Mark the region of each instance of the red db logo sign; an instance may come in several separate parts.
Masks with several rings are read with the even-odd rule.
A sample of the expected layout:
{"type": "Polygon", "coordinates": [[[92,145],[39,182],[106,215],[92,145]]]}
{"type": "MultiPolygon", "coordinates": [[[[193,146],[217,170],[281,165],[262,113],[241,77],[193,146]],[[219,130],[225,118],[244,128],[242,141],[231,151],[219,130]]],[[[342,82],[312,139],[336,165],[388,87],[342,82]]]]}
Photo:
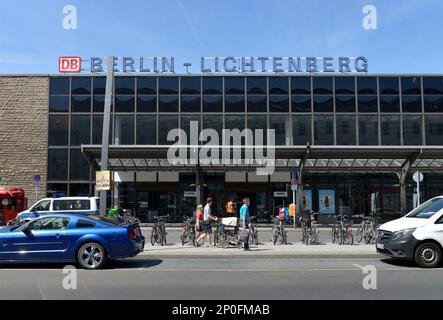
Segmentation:
{"type": "Polygon", "coordinates": [[[79,57],[59,57],[59,72],[63,73],[70,72],[80,72],[81,70],[81,58],[79,57]]]}

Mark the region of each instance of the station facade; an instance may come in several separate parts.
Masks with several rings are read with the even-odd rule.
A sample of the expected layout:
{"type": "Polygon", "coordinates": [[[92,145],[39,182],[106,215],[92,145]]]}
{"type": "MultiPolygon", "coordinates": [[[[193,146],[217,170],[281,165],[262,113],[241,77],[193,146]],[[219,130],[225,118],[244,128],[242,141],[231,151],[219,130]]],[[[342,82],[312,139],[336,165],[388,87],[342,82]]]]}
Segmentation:
{"type": "MultiPolygon", "coordinates": [[[[170,214],[173,221],[181,221],[182,215],[192,214],[196,204],[208,196],[214,197],[216,214],[222,215],[227,200],[241,201],[244,196],[250,196],[252,214],[264,219],[292,202],[291,172],[297,172],[303,190],[303,207],[324,214],[367,214],[374,210],[391,213],[407,211],[413,207],[415,183],[411,176],[416,171],[424,172],[424,179],[421,185],[422,199],[443,194],[443,75],[305,75],[282,74],[248,75],[185,75],[115,75],[112,105],[109,168],[114,171],[114,187],[109,196],[109,204],[132,210],[144,222],[150,221],[155,214],[170,214]],[[189,133],[191,120],[198,122],[199,129],[211,128],[220,133],[224,129],[275,129],[276,168],[270,176],[258,176],[252,166],[174,166],[166,161],[166,148],[174,142],[167,140],[168,131],[178,127],[189,133]],[[195,192],[197,187],[201,188],[201,194],[195,192]]],[[[106,78],[100,75],[83,75],[0,76],[0,108],[7,125],[0,129],[0,141],[11,155],[2,155],[2,174],[4,179],[33,194],[32,176],[39,173],[42,177],[39,195],[95,195],[95,171],[99,170],[106,78]],[[27,141],[25,151],[20,145],[20,141],[27,141]]]]}

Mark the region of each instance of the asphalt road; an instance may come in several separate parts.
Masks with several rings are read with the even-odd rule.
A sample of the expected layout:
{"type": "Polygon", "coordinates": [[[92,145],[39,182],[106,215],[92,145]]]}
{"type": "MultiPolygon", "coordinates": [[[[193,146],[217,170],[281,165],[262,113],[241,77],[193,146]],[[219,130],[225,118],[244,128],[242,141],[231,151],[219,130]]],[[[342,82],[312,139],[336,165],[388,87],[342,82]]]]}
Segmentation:
{"type": "Polygon", "coordinates": [[[426,299],[443,299],[443,268],[435,269],[420,269],[409,263],[394,262],[380,258],[342,259],[317,259],[313,258],[301,259],[257,259],[253,260],[237,259],[176,259],[152,260],[140,256],[134,259],[114,262],[107,269],[94,271],[77,270],[77,288],[68,290],[63,288],[63,283],[73,283],[64,279],[68,274],[63,274],[63,265],[2,265],[0,271],[0,299],[164,299],[168,300],[183,299],[199,300],[204,299],[242,300],[247,299],[426,299]],[[361,266],[373,265],[376,269],[376,289],[363,289],[363,280],[366,275],[355,263],[361,266]]]}

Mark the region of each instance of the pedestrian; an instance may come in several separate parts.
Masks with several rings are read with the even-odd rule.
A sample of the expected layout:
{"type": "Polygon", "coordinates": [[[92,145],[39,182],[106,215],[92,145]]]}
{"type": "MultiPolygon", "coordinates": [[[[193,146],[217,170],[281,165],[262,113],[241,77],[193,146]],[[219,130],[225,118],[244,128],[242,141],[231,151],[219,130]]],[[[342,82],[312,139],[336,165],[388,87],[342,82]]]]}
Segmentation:
{"type": "Polygon", "coordinates": [[[246,229],[247,235],[246,234],[246,239],[244,245],[244,250],[249,250],[249,233],[250,231],[248,227],[249,225],[249,210],[250,200],[248,197],[244,197],[243,200],[243,204],[241,208],[240,209],[240,219],[239,224],[240,228],[242,228],[246,229]]]}
{"type": "Polygon", "coordinates": [[[229,199],[226,205],[226,212],[227,216],[233,216],[235,212],[233,199],[229,199]]]}
{"type": "Polygon", "coordinates": [[[211,221],[214,220],[218,220],[218,218],[217,217],[212,215],[211,212],[211,208],[213,201],[212,197],[208,197],[203,212],[203,219],[202,223],[204,234],[200,235],[197,239],[197,245],[199,241],[205,237],[209,239],[208,240],[209,246],[212,246],[212,226],[211,221]]]}
{"type": "Polygon", "coordinates": [[[199,204],[196,209],[196,222],[195,229],[196,227],[197,237],[196,236],[197,240],[202,234],[203,228],[202,230],[203,214],[203,205],[199,204]]]}

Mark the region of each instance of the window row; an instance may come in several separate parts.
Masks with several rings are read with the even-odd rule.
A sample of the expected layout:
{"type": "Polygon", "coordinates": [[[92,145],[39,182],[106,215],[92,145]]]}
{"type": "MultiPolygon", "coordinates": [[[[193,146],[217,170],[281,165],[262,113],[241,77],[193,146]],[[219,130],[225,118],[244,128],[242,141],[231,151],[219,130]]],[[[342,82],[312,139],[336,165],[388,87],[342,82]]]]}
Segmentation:
{"type": "MultiPolygon", "coordinates": [[[[358,77],[348,76],[338,76],[334,77],[322,76],[315,77],[305,76],[246,76],[207,77],[191,76],[134,77],[126,76],[115,77],[114,86],[115,94],[132,95],[136,93],[140,95],[163,94],[223,94],[242,94],[246,93],[251,94],[310,94],[311,90],[315,94],[332,94],[335,90],[335,94],[377,94],[379,88],[380,94],[399,94],[401,84],[401,94],[421,95],[423,86],[423,93],[428,95],[443,94],[443,77],[430,76],[424,77],[413,76],[397,77],[379,76],[362,76],[358,77]]],[[[106,77],[51,77],[50,82],[50,95],[66,95],[71,94],[76,95],[105,94],[106,77]]]]}
{"type": "MultiPolygon", "coordinates": [[[[242,95],[225,95],[223,104],[223,95],[203,96],[203,98],[194,95],[182,96],[179,103],[179,95],[154,95],[138,96],[136,100],[133,96],[116,95],[114,112],[180,112],[236,112],[289,112],[291,106],[291,112],[311,112],[312,107],[314,112],[334,112],[334,95],[314,95],[312,99],[310,95],[292,95],[290,99],[288,95],[272,95],[268,97],[264,95],[250,95],[246,97],[242,95]]],[[[92,99],[88,96],[71,96],[71,101],[69,96],[51,96],[49,104],[50,112],[92,112],[104,112],[104,96],[96,96],[92,99]]],[[[371,95],[359,95],[356,100],[355,95],[335,95],[335,112],[356,112],[357,108],[359,112],[378,112],[378,97],[371,95]]],[[[422,112],[422,96],[416,95],[406,95],[401,98],[402,112],[422,112]]],[[[380,95],[380,112],[400,112],[400,97],[391,95],[380,95]]],[[[443,95],[425,95],[423,99],[425,112],[443,112],[443,95]]]]}
{"type": "MultiPolygon", "coordinates": [[[[189,135],[190,121],[198,121],[200,129],[212,128],[216,130],[222,137],[223,120],[225,129],[237,129],[242,130],[246,127],[253,129],[276,129],[276,144],[290,145],[292,140],[293,145],[304,145],[307,141],[319,145],[334,145],[334,115],[324,115],[314,115],[313,122],[311,115],[300,115],[292,117],[292,135],[288,134],[290,117],[286,115],[270,115],[269,119],[260,115],[224,115],[203,115],[203,128],[200,115],[181,115],[180,126],[189,135]],[[311,138],[312,121],[314,126],[314,139],[311,138]]],[[[356,124],[358,118],[358,145],[379,145],[379,135],[382,145],[401,145],[400,124],[401,117],[397,115],[380,115],[380,131],[378,115],[341,115],[336,117],[335,125],[337,145],[357,145],[357,135],[356,124]]],[[[125,145],[138,145],[172,144],[167,139],[169,131],[179,127],[178,117],[174,115],[139,115],[135,117],[131,115],[115,115],[111,128],[110,143],[125,145]]],[[[103,116],[98,115],[92,116],[92,124],[90,116],[72,116],[71,121],[71,130],[69,134],[68,116],[51,115],[49,129],[49,146],[79,146],[83,144],[102,144],[102,134],[103,116]]],[[[422,115],[403,115],[403,145],[422,145],[422,115]]],[[[427,145],[442,145],[443,137],[443,116],[425,116],[425,136],[427,145]]]]}

